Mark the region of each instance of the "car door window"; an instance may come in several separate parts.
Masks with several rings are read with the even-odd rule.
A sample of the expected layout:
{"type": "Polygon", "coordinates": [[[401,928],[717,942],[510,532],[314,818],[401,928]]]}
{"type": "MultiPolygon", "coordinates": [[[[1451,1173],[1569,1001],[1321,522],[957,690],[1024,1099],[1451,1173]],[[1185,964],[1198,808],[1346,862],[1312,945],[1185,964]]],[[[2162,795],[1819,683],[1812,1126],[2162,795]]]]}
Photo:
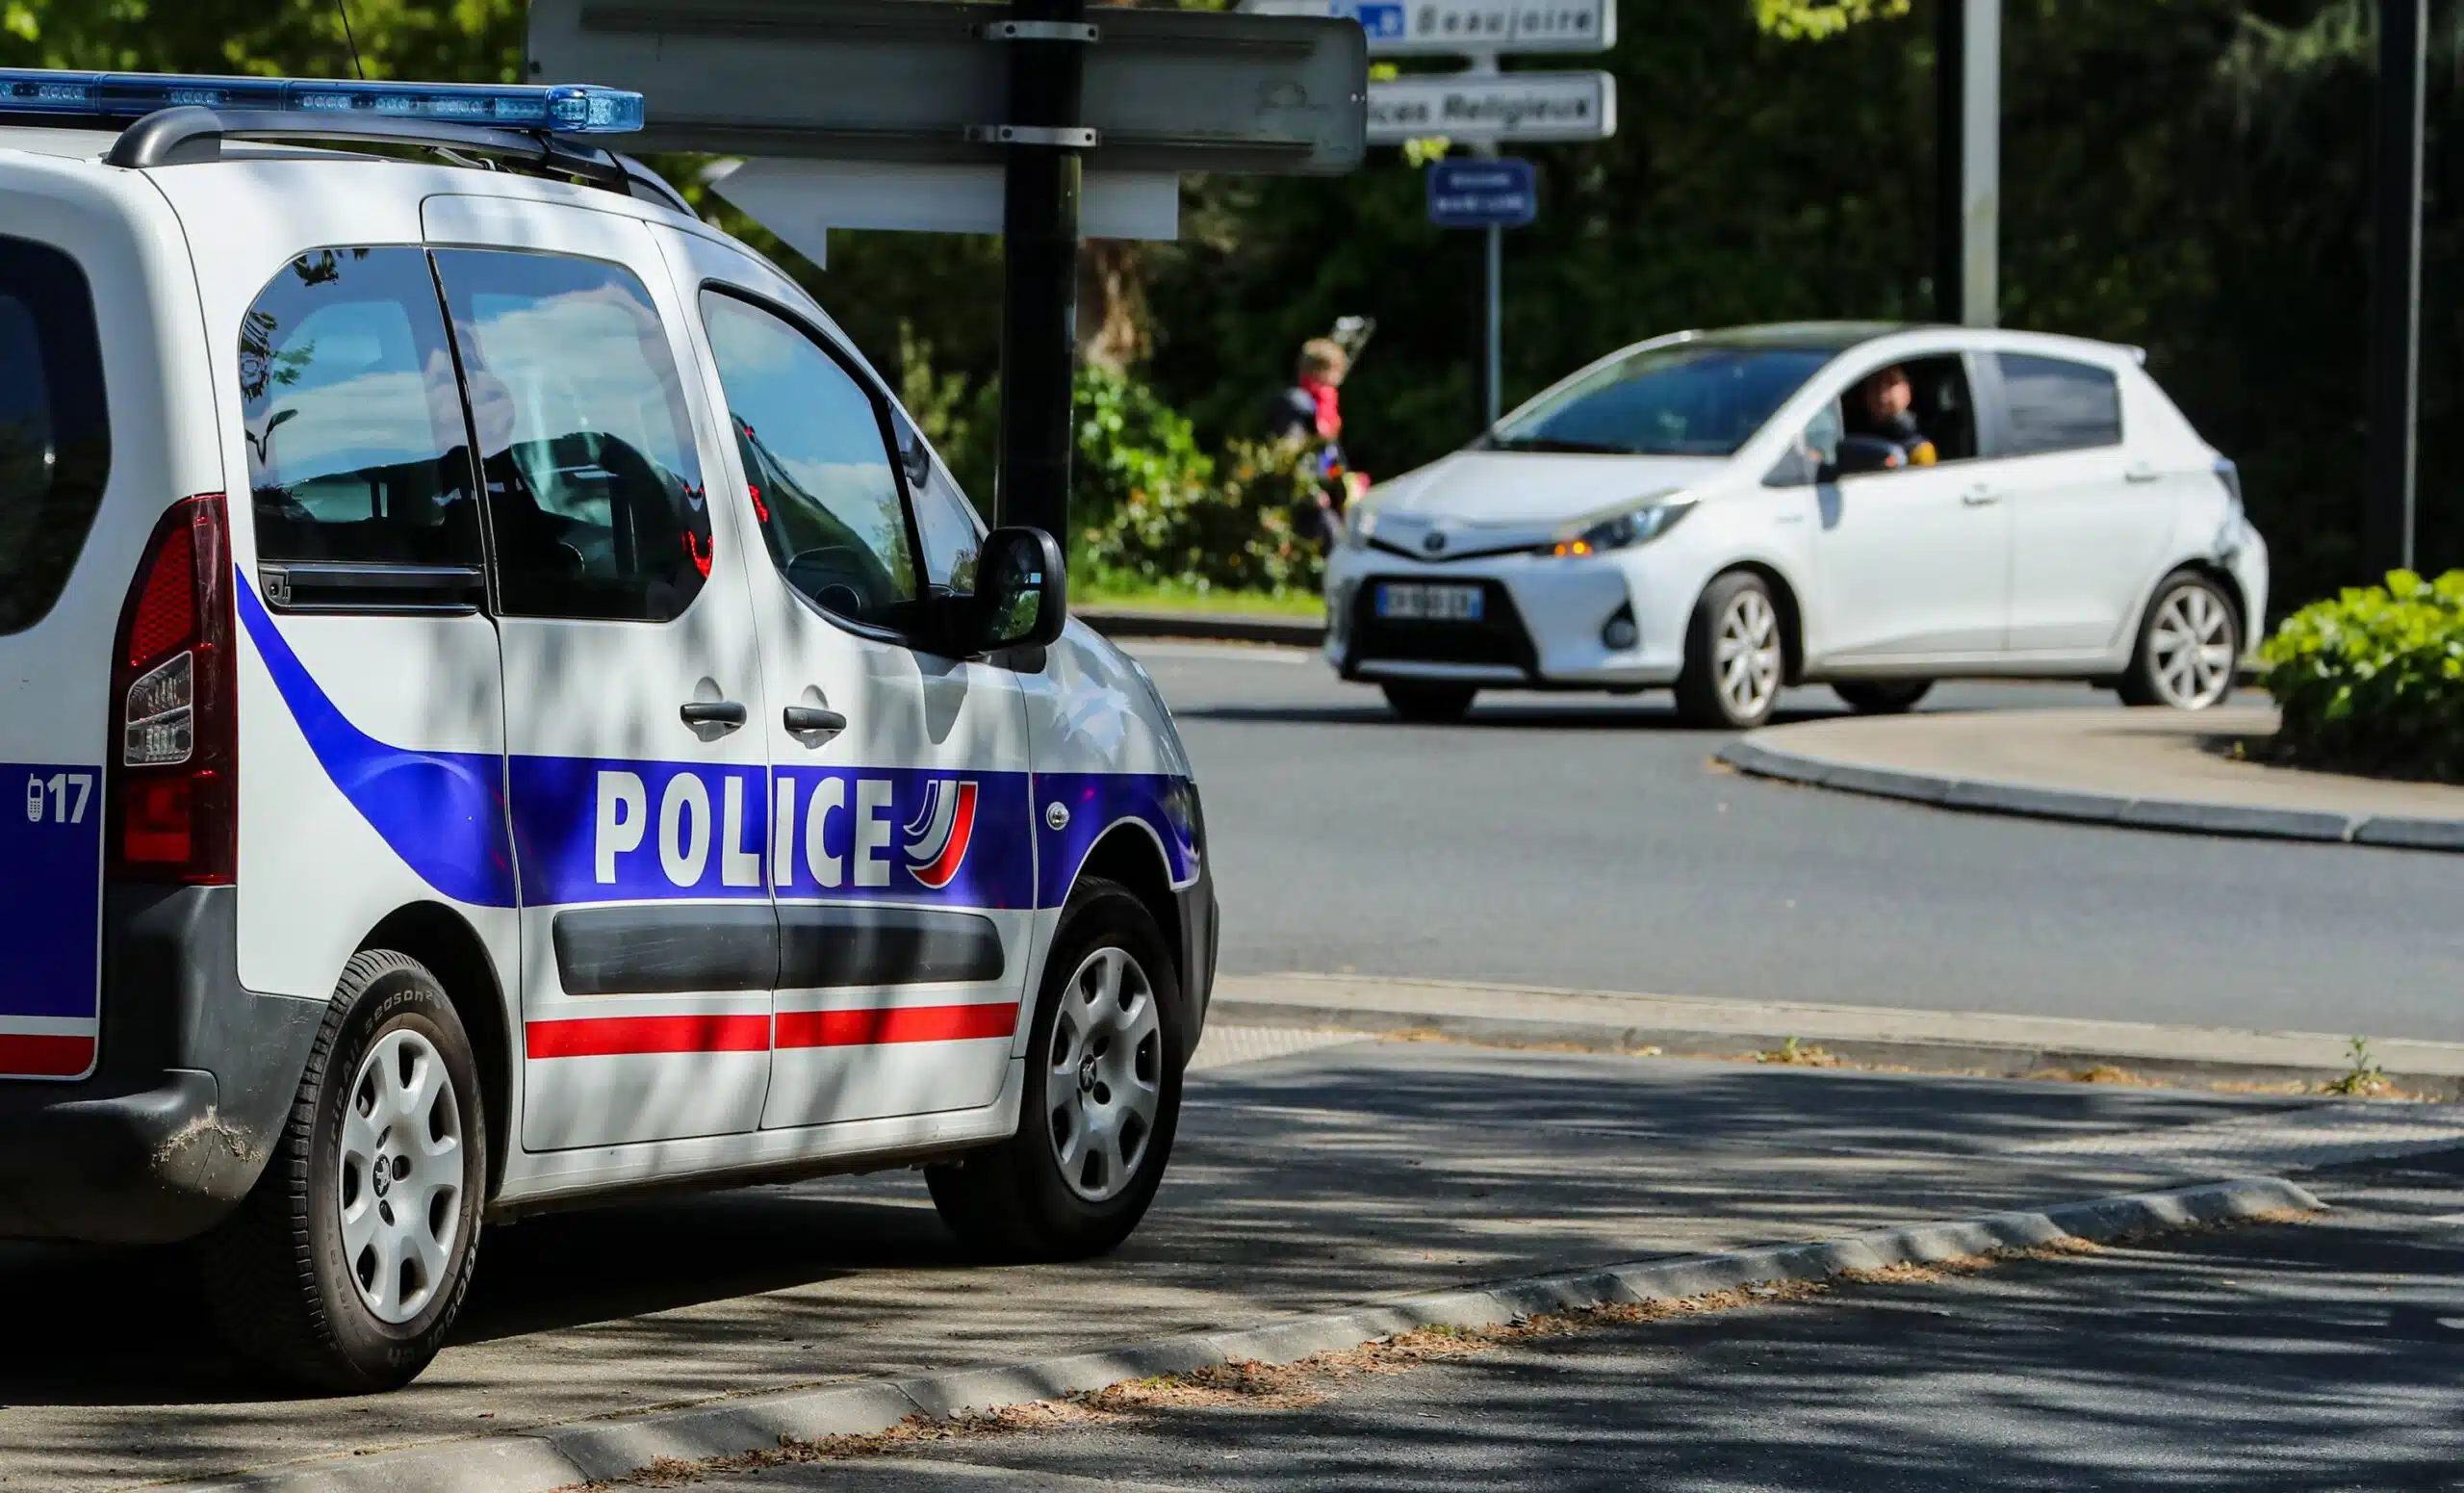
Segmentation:
{"type": "Polygon", "coordinates": [[[784,317],[738,296],[711,290],[703,295],[703,309],[758,527],[774,562],[794,589],[828,611],[860,624],[895,629],[910,626],[920,590],[914,535],[884,426],[884,408],[845,365],[808,332],[784,317]]]}
{"type": "Polygon", "coordinates": [[[465,421],[436,288],[424,252],[407,247],[321,249],[295,259],[268,283],[242,321],[240,375],[256,539],[260,556],[268,561],[478,566],[481,558],[478,513],[465,421]]]}
{"type": "Polygon", "coordinates": [[[2007,455],[2018,456],[2117,446],[2123,442],[2118,379],[2110,370],[2070,360],[2005,352],[1996,355],[2008,415],[2007,455]]]}
{"type": "Polygon", "coordinates": [[[702,473],[677,365],[647,290],[629,270],[613,264],[548,253],[455,249],[434,254],[463,363],[481,456],[502,607],[513,615],[663,622],[683,614],[711,572],[712,537],[702,473]]]}
{"type": "Polygon", "coordinates": [[[1901,371],[1909,381],[1911,397],[1909,410],[1923,437],[1934,448],[1932,462],[1911,461],[1910,467],[1971,460],[1979,455],[1978,422],[1964,357],[1955,352],[1899,358],[1869,368],[1842,391],[1836,408],[1840,427],[1847,436],[1876,436],[1893,439],[1886,423],[1875,417],[1866,400],[1868,381],[1893,368],[1901,371]]]}

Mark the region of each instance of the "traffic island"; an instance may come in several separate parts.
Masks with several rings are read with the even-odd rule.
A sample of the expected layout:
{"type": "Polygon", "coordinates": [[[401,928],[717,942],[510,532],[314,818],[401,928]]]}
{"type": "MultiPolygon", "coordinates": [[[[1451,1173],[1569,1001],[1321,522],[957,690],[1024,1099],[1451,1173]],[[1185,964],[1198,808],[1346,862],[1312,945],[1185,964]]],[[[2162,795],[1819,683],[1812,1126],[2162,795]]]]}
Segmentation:
{"type": "Polygon", "coordinates": [[[1957,810],[2183,833],[2464,853],[2464,787],[2308,770],[2259,761],[2249,743],[2263,742],[2276,731],[2276,711],[2265,706],[2227,706],[2199,712],[2102,708],[1949,712],[1817,720],[1751,732],[1717,754],[1720,760],[1748,775],[1957,810]]]}

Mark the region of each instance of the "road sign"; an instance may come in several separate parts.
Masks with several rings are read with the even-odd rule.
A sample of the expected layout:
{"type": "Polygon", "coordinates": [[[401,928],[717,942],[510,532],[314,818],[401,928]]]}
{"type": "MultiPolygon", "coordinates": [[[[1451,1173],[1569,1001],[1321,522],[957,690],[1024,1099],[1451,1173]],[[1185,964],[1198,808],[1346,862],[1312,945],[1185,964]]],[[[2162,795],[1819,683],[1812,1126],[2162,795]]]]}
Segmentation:
{"type": "Polygon", "coordinates": [[[1615,126],[1614,78],[1606,72],[1526,72],[1503,74],[1451,74],[1416,76],[1369,84],[1368,139],[1371,144],[1397,144],[1409,140],[1442,136],[1460,142],[1492,143],[1594,141],[1613,135],[1615,126]]]}
{"type": "Polygon", "coordinates": [[[1519,227],[1532,222],[1537,217],[1536,181],[1531,162],[1511,158],[1440,160],[1429,165],[1425,174],[1428,219],[1440,227],[1519,227]]]}
{"type": "Polygon", "coordinates": [[[1250,14],[1328,15],[1357,20],[1366,35],[1371,52],[1375,55],[1497,53],[1597,53],[1613,47],[1616,38],[1615,0],[1246,0],[1240,9],[1250,14]]]}
{"type": "Polygon", "coordinates": [[[636,139],[641,149],[872,161],[999,163],[1012,143],[1080,147],[1091,167],[1120,170],[1343,174],[1362,161],[1366,34],[1351,21],[1103,6],[1092,12],[1093,43],[1085,46],[1080,125],[1065,141],[1009,133],[1011,50],[1057,39],[1040,27],[1075,27],[1071,39],[1083,40],[1087,23],[1012,21],[1008,7],[932,0],[532,0],[527,55],[532,75],[630,88],[646,94],[648,125],[636,139]]]}

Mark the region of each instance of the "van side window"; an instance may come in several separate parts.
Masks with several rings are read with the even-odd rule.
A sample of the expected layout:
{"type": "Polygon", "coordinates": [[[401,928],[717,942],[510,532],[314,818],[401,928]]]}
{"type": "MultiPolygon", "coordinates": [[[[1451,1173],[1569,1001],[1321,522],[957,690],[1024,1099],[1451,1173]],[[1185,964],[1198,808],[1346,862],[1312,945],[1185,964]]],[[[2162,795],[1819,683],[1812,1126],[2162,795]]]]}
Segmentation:
{"type": "Polygon", "coordinates": [[[893,410],[893,426],[908,485],[914,504],[928,584],[938,591],[970,596],[976,588],[977,562],[985,528],[975,509],[948,471],[906,416],[893,410]]]}
{"type": "Polygon", "coordinates": [[[2069,360],[2007,352],[1997,354],[2009,417],[2010,434],[2006,455],[2016,456],[2116,446],[2123,442],[2118,379],[2110,370],[2069,360]]]}
{"type": "Polygon", "coordinates": [[[99,341],[87,279],[75,262],[57,248],[21,239],[0,237],[0,635],[30,628],[49,613],[71,575],[103,495],[110,464],[110,432],[99,341]]]}
{"type": "Polygon", "coordinates": [[[321,249],[295,260],[269,282],[242,322],[240,365],[245,444],[258,551],[267,561],[478,566],[481,548],[467,434],[441,311],[424,253],[418,248],[321,249]]]}
{"type": "Polygon", "coordinates": [[[658,622],[680,616],[701,589],[713,561],[712,537],[702,471],[680,376],[663,325],[641,281],[620,266],[557,254],[450,248],[433,253],[458,347],[481,460],[500,606],[515,615],[658,622]]]}
{"type": "Polygon", "coordinates": [[[896,629],[908,623],[920,591],[908,515],[884,427],[883,409],[846,366],[808,334],[780,315],[733,296],[706,290],[703,310],[746,473],[751,502],[770,554],[791,586],[820,606],[856,622],[896,629]]]}

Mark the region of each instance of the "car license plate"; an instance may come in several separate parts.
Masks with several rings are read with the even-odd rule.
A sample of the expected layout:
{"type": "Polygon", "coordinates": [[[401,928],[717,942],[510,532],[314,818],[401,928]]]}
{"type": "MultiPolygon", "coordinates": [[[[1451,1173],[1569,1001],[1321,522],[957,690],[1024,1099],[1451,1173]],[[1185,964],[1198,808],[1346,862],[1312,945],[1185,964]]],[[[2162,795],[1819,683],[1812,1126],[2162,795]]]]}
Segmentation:
{"type": "Polygon", "coordinates": [[[1484,596],[1482,588],[1476,585],[1414,583],[1384,583],[1376,586],[1375,608],[1378,618],[1389,620],[1453,622],[1477,622],[1482,618],[1484,596]]]}

